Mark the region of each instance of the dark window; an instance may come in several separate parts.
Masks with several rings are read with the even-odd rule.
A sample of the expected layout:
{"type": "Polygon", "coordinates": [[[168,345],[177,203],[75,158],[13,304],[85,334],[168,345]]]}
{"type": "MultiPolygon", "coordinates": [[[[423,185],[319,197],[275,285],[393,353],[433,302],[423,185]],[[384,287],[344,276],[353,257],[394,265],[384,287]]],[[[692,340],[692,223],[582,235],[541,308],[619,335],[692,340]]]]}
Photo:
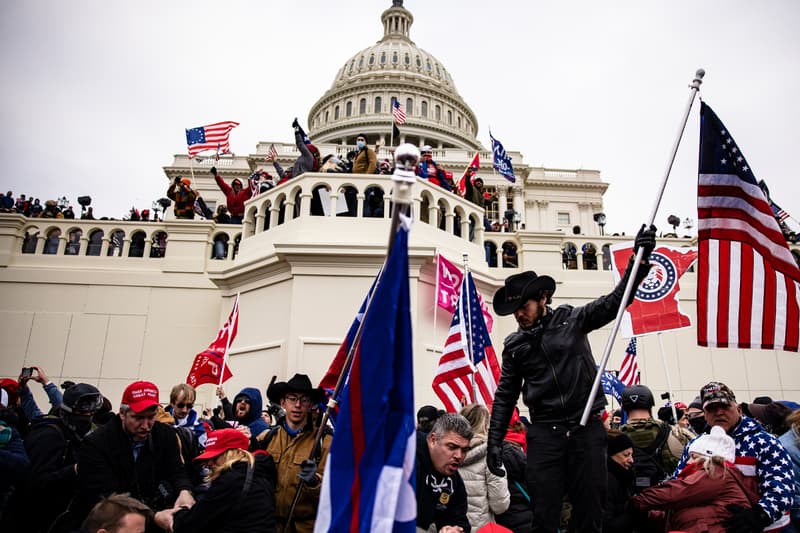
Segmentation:
{"type": "Polygon", "coordinates": [[[427,118],[428,114],[428,104],[426,101],[422,101],[421,104],[421,116],[425,118],[427,118]]]}
{"type": "Polygon", "coordinates": [[[348,101],[346,104],[346,117],[351,117],[352,115],[352,102],[348,101]]]}
{"type": "Polygon", "coordinates": [[[366,114],[366,100],[367,99],[363,98],[359,100],[359,114],[366,114]]]}
{"type": "Polygon", "coordinates": [[[376,96],[378,97],[375,97],[374,106],[374,113],[381,113],[382,111],[382,99],[380,96],[376,96]]]}
{"type": "Polygon", "coordinates": [[[413,114],[413,99],[411,98],[407,98],[406,103],[406,108],[405,110],[408,116],[414,115],[413,114]]]}
{"type": "Polygon", "coordinates": [[[340,113],[340,109],[338,105],[334,107],[334,120],[335,120],[339,119],[340,113]]]}

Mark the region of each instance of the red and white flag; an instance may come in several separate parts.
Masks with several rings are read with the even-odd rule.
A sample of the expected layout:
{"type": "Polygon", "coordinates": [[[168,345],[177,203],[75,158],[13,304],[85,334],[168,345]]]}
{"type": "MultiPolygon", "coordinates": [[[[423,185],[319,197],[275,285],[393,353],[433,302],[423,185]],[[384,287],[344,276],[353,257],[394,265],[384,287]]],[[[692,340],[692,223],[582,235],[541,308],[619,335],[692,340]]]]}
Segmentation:
{"type": "Polygon", "coordinates": [[[471,162],[465,170],[457,185],[459,193],[463,196],[466,190],[466,179],[472,179],[472,172],[469,171],[471,167],[476,172],[480,167],[480,161],[479,152],[476,152],[471,162]]]}
{"type": "MultiPolygon", "coordinates": [[[[690,316],[680,311],[679,300],[679,279],[697,259],[698,253],[695,248],[680,248],[661,245],[655,248],[650,256],[651,270],[636,290],[633,303],[625,309],[621,325],[622,335],[626,337],[689,327],[692,323],[690,316]]],[[[611,247],[611,259],[615,282],[619,282],[627,267],[628,261],[633,253],[633,243],[617,244],[611,247]]]]}
{"type": "MultiPolygon", "coordinates": [[[[463,277],[463,273],[460,268],[445,258],[441,254],[437,254],[437,273],[435,290],[436,294],[437,305],[451,313],[455,312],[460,293],[463,277]]],[[[493,326],[493,319],[488,306],[480,293],[477,293],[480,306],[487,329],[491,333],[493,326]]]]}
{"type": "Polygon", "coordinates": [[[624,357],[620,367],[618,379],[627,387],[641,383],[637,359],[637,342],[635,337],[631,338],[624,357]]]}
{"type": "Polygon", "coordinates": [[[457,412],[464,404],[478,403],[491,407],[500,376],[500,369],[494,349],[479,306],[477,291],[470,273],[464,278],[461,291],[448,335],[432,386],[448,412],[457,412]]]}
{"type": "Polygon", "coordinates": [[[701,122],[698,188],[698,230],[699,252],[697,303],[698,326],[697,331],[698,344],[702,346],[768,349],[798,351],[800,332],[800,271],[790,251],[769,203],[741,151],[724,125],[704,101],[701,105],[701,122]]]}
{"type": "Polygon", "coordinates": [[[189,156],[192,157],[204,151],[213,150],[217,151],[217,156],[221,153],[229,153],[230,149],[229,136],[232,129],[240,124],[232,121],[226,121],[209,125],[186,129],[186,136],[189,156]]]}
{"type": "Polygon", "coordinates": [[[238,331],[239,304],[239,295],[237,295],[232,311],[216,338],[207,349],[197,355],[185,382],[193,387],[207,383],[219,385],[231,378],[232,374],[227,364],[227,353],[238,331]]]}
{"type": "Polygon", "coordinates": [[[269,148],[265,157],[265,161],[268,162],[272,162],[276,160],[278,155],[277,150],[274,144],[271,144],[269,148]]]}

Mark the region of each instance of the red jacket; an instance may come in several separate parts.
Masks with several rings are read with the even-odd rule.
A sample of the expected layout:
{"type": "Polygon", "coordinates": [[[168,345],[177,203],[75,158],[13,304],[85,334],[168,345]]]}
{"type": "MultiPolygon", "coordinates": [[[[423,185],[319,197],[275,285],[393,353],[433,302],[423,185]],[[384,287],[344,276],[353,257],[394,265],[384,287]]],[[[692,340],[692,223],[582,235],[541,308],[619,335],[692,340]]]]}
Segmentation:
{"type": "Polygon", "coordinates": [[[226,202],[228,211],[231,216],[239,217],[243,217],[244,213],[244,202],[251,198],[252,193],[249,187],[242,187],[238,194],[234,192],[231,186],[227,185],[218,173],[215,177],[216,182],[219,187],[226,196],[226,202]]]}
{"type": "Polygon", "coordinates": [[[694,464],[687,466],[677,478],[660,485],[648,488],[630,500],[633,506],[641,510],[668,510],[667,530],[695,532],[725,533],[726,529],[722,523],[731,516],[725,505],[735,504],[744,507],[751,507],[759,499],[757,481],[752,477],[746,477],[734,464],[729,463],[723,477],[720,467],[714,471],[714,477],[710,477],[702,468],[697,469],[694,464]]]}

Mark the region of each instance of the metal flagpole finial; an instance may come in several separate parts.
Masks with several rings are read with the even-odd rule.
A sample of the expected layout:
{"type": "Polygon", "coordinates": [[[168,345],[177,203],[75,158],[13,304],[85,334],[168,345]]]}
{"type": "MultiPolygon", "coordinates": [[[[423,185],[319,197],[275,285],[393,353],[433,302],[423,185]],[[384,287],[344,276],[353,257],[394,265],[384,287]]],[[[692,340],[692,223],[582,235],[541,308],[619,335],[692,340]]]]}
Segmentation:
{"type": "Polygon", "coordinates": [[[395,183],[395,191],[393,195],[393,201],[398,204],[411,204],[411,187],[416,181],[416,168],[420,158],[420,152],[418,148],[412,144],[404,143],[397,147],[394,154],[395,162],[395,169],[392,179],[395,183]]]}
{"type": "Polygon", "coordinates": [[[689,87],[691,88],[695,88],[699,89],[699,87],[702,83],[702,81],[706,73],[704,69],[700,68],[696,71],[694,80],[692,82],[689,87]]]}

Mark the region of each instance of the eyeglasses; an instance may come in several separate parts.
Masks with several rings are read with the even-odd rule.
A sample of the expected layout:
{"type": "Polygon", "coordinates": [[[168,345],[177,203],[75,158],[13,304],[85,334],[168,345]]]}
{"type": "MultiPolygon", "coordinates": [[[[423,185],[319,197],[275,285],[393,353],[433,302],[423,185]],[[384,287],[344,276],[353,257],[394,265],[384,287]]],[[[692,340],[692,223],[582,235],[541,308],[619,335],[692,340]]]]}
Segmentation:
{"type": "Polygon", "coordinates": [[[287,403],[295,404],[298,403],[305,406],[311,405],[311,398],[305,395],[301,396],[291,394],[285,396],[284,399],[287,403]]]}
{"type": "Polygon", "coordinates": [[[175,404],[175,407],[180,409],[187,408],[191,409],[195,405],[192,403],[179,403],[175,404]]]}

